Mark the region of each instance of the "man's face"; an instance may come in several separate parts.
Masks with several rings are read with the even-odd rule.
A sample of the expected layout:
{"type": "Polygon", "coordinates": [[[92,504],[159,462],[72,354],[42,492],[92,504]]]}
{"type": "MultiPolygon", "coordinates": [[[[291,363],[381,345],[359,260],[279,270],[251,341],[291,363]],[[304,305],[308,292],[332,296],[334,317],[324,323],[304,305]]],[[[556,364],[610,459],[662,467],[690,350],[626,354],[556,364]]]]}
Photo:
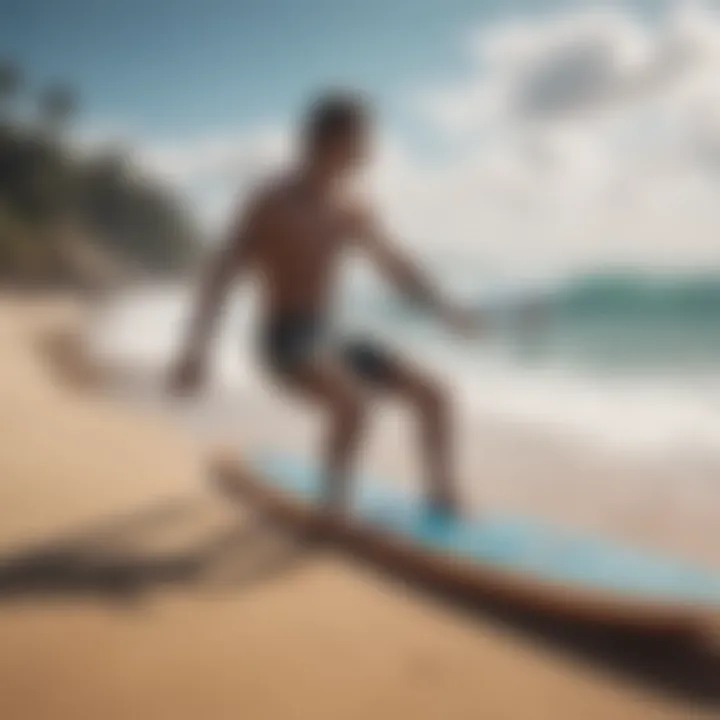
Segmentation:
{"type": "Polygon", "coordinates": [[[339,175],[347,174],[361,168],[369,160],[371,140],[369,131],[365,128],[361,128],[336,137],[328,141],[324,151],[327,164],[333,171],[339,175]]]}

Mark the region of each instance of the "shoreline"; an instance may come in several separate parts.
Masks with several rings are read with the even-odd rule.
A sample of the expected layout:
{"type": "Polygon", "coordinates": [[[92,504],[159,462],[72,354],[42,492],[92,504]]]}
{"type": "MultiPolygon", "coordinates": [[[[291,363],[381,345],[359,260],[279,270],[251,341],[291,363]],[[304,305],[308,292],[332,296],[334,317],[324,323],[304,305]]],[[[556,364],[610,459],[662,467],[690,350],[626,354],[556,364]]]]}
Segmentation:
{"type": "MultiPolygon", "coordinates": [[[[465,499],[475,511],[489,510],[538,518],[578,532],[609,537],[646,550],[663,552],[709,567],[720,568],[720,550],[716,530],[720,515],[720,463],[710,459],[688,458],[648,458],[613,453],[533,427],[500,420],[487,414],[465,412],[457,418],[457,458],[465,499]]],[[[278,393],[266,379],[256,374],[253,383],[230,389],[217,384],[187,400],[171,400],[164,393],[157,369],[148,367],[143,371],[129,366],[106,367],[79,351],[81,334],[73,336],[66,353],[70,376],[77,370],[97,388],[136,407],[145,407],[162,420],[178,424],[197,442],[250,448],[276,447],[307,458],[316,456],[322,440],[322,420],[312,407],[278,393]]],[[[391,402],[381,404],[371,418],[367,442],[360,457],[359,472],[419,492],[421,485],[412,418],[391,402]]]]}

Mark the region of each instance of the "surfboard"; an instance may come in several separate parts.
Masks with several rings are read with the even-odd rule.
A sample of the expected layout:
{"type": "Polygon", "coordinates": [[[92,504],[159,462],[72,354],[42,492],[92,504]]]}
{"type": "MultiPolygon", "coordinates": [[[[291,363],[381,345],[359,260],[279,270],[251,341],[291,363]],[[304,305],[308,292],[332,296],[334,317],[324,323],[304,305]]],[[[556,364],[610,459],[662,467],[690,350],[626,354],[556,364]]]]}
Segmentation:
{"type": "MultiPolygon", "coordinates": [[[[498,599],[523,609],[574,619],[661,632],[695,632],[714,627],[720,615],[720,570],[702,569],[684,561],[635,549],[607,539],[588,536],[530,518],[487,513],[475,519],[458,519],[431,513],[420,499],[392,488],[392,484],[365,478],[356,478],[351,506],[342,523],[335,524],[327,531],[333,539],[385,564],[390,569],[481,598],[498,599]]],[[[212,457],[212,470],[224,493],[253,503],[287,522],[305,525],[321,517],[321,475],[317,468],[286,455],[265,453],[245,463],[237,454],[220,453],[212,457]]]]}

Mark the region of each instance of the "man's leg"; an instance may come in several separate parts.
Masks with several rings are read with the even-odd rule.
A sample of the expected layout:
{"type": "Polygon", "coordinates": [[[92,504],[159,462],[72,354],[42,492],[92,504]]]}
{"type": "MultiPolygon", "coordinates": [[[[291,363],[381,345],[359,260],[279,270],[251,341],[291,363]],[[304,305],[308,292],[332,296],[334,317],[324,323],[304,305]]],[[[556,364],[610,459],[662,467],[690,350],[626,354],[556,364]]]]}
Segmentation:
{"type": "Polygon", "coordinates": [[[458,490],[454,467],[452,412],[449,394],[428,374],[405,361],[393,357],[388,369],[389,378],[388,387],[416,411],[419,423],[419,446],[425,468],[428,495],[431,506],[446,512],[455,513],[460,512],[458,490]]]}
{"type": "Polygon", "coordinates": [[[365,423],[368,399],[362,384],[342,362],[329,356],[305,364],[296,370],[288,383],[290,387],[326,410],[329,416],[329,429],[324,450],[325,498],[329,511],[341,513],[346,507],[349,482],[365,423]]]}

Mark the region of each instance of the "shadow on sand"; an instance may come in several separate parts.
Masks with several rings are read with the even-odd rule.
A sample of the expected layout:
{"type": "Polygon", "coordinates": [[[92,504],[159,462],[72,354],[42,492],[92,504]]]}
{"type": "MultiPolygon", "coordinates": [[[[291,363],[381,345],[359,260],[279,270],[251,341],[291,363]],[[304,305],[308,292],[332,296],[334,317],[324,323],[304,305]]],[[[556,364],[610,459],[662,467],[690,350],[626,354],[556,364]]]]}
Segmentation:
{"type": "Polygon", "coordinates": [[[179,549],[161,551],[136,548],[137,543],[169,528],[180,528],[197,517],[199,508],[190,501],[171,500],[129,515],[109,519],[104,523],[73,534],[16,551],[0,557],[0,601],[68,596],[81,596],[120,601],[138,600],[150,592],[166,586],[227,587],[237,588],[272,576],[295,565],[302,555],[298,543],[278,543],[278,533],[256,517],[214,530],[212,534],[179,549]]]}
{"type": "MultiPolygon", "coordinates": [[[[137,550],[138,541],[173,527],[182,527],[201,512],[193,500],[166,501],[127,516],[112,518],[82,531],[0,557],[0,602],[67,597],[86,597],[119,602],[133,602],[160,588],[218,588],[236,591],[290,571],[311,553],[312,547],[258,517],[239,520],[218,529],[216,522],[211,534],[177,551],[137,550]]],[[[535,640],[538,644],[559,651],[659,693],[710,710],[720,710],[720,655],[708,645],[670,638],[636,635],[521,612],[495,602],[451,596],[430,588],[434,598],[479,619],[490,620],[535,640]]]]}
{"type": "MultiPolygon", "coordinates": [[[[471,618],[492,622],[512,632],[518,632],[545,648],[560,652],[577,661],[610,673],[619,679],[632,682],[665,697],[693,704],[694,709],[720,712],[720,648],[716,638],[703,639],[637,632],[566,619],[512,607],[498,600],[450,592],[434,585],[424,585],[432,599],[471,618]]],[[[410,582],[412,588],[416,579],[412,574],[398,579],[404,584],[410,582]]]]}

